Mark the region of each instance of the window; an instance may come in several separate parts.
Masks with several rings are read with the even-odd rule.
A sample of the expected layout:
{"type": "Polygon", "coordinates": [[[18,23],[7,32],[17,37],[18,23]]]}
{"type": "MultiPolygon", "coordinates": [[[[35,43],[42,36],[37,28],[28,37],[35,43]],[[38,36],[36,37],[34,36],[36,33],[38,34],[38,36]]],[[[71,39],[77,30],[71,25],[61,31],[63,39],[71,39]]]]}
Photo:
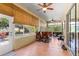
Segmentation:
{"type": "Polygon", "coordinates": [[[34,26],[26,25],[15,24],[15,35],[22,34],[22,35],[25,34],[29,33],[36,32],[36,28],[34,26]]]}
{"type": "Polygon", "coordinates": [[[63,28],[62,30],[62,23],[49,23],[48,26],[48,31],[53,32],[62,32],[63,28]]]}
{"type": "Polygon", "coordinates": [[[15,34],[23,34],[24,30],[22,25],[15,25],[15,34]]]}

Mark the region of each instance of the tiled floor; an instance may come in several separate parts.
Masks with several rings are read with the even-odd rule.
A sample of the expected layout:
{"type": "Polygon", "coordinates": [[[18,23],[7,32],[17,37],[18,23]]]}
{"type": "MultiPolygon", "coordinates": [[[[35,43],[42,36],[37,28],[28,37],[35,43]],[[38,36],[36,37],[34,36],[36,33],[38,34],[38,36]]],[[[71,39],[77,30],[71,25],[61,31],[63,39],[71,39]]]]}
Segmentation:
{"type": "Polygon", "coordinates": [[[3,56],[16,56],[15,52],[12,51],[7,53],[2,55],[3,56]]]}
{"type": "Polygon", "coordinates": [[[59,41],[55,38],[52,38],[51,42],[50,43],[36,42],[33,43],[25,47],[18,50],[14,51],[17,56],[69,56],[72,55],[68,52],[70,51],[65,51],[61,49],[61,43],[60,45],[61,41],[59,41]]]}

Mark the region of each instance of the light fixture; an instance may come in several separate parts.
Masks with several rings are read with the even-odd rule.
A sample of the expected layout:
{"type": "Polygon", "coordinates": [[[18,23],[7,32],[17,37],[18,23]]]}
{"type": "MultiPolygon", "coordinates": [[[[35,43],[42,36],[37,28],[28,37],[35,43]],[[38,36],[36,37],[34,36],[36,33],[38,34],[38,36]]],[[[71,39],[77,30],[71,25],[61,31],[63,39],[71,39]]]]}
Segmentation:
{"type": "Polygon", "coordinates": [[[43,8],[43,11],[46,11],[47,9],[48,8],[43,8]]]}

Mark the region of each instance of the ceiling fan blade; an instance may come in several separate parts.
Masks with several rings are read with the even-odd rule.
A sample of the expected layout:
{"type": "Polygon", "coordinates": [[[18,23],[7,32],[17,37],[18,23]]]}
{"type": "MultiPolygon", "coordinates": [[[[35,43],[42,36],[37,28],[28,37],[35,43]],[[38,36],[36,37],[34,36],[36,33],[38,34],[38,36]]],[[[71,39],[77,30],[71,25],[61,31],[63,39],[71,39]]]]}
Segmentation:
{"type": "Polygon", "coordinates": [[[48,5],[47,6],[53,5],[51,4],[53,3],[48,3],[48,5]]]}
{"type": "Polygon", "coordinates": [[[47,7],[47,4],[45,3],[43,3],[43,7],[47,7]]]}
{"type": "Polygon", "coordinates": [[[49,10],[55,10],[52,8],[46,8],[49,10]]]}
{"type": "Polygon", "coordinates": [[[42,7],[44,6],[40,4],[39,4],[38,5],[42,7]]]}

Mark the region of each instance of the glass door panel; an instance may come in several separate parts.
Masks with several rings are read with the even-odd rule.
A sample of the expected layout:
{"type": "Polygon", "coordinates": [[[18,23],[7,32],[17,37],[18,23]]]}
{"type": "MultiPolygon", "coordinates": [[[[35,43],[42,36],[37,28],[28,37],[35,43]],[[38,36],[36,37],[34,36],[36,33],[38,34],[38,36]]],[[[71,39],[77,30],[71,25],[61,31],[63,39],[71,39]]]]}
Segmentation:
{"type": "Polygon", "coordinates": [[[77,17],[77,22],[75,23],[77,23],[76,27],[77,33],[77,41],[78,43],[77,47],[78,53],[77,53],[79,57],[79,2],[77,5],[77,15],[76,13],[77,17]]]}
{"type": "Polygon", "coordinates": [[[67,33],[68,31],[67,36],[68,37],[67,40],[68,38],[67,43],[70,48],[71,47],[71,43],[70,32],[70,21],[71,17],[69,16],[71,16],[70,12],[67,16],[68,23],[67,28],[68,26],[67,33]]]}
{"type": "Polygon", "coordinates": [[[74,56],[76,53],[76,25],[75,12],[75,4],[71,10],[71,18],[70,22],[71,20],[70,25],[70,33],[71,45],[71,50],[74,56]]]}

